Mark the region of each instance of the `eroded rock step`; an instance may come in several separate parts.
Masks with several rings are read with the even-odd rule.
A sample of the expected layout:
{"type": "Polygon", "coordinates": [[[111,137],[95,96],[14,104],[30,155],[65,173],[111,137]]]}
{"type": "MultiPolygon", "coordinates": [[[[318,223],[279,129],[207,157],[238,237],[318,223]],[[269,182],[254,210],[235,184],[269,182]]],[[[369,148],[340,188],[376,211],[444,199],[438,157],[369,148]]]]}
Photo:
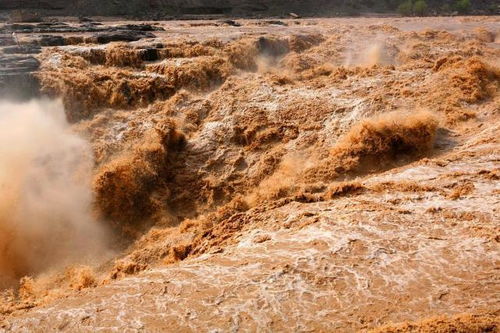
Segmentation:
{"type": "Polygon", "coordinates": [[[77,25],[70,25],[66,23],[58,22],[53,23],[51,22],[46,22],[42,23],[20,23],[6,24],[0,27],[0,33],[9,33],[13,32],[20,33],[67,33],[82,32],[89,33],[96,32],[129,31],[147,32],[158,31],[163,31],[164,29],[158,26],[147,24],[125,24],[113,26],[106,26],[99,22],[87,22],[77,25]]]}
{"type": "MultiPolygon", "coordinates": [[[[75,26],[57,22],[53,23],[25,24],[6,24],[0,27],[0,98],[23,100],[35,97],[40,94],[40,86],[38,80],[34,74],[39,68],[39,61],[33,56],[41,52],[42,47],[59,46],[82,43],[105,44],[113,42],[128,42],[135,41],[145,38],[152,38],[156,37],[151,31],[163,30],[163,28],[145,24],[126,24],[115,26],[105,26],[97,22],[88,22],[75,26]],[[58,33],[81,32],[81,36],[64,37],[58,33]],[[92,33],[88,36],[84,36],[83,33],[92,33]]],[[[155,59],[155,53],[145,50],[144,58],[155,59]]]]}
{"type": "Polygon", "coordinates": [[[38,96],[40,89],[39,83],[37,79],[33,74],[39,67],[39,61],[31,55],[13,54],[0,54],[0,98],[4,98],[18,100],[23,100],[38,96]]]}

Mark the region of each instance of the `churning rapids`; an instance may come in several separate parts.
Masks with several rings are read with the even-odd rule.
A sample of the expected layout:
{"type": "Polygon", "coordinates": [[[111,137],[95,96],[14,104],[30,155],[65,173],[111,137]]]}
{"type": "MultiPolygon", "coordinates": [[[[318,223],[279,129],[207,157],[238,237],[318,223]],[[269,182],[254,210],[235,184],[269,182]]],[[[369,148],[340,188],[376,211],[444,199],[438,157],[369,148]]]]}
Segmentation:
{"type": "MultiPolygon", "coordinates": [[[[155,28],[132,41],[107,43],[76,32],[59,34],[58,46],[43,47],[35,57],[40,67],[32,74],[39,85],[39,98],[29,102],[0,101],[0,331],[186,331],[258,331],[493,332],[498,330],[499,194],[500,18],[486,17],[284,20],[279,24],[264,20],[240,20],[241,27],[213,21],[155,22],[155,28]]],[[[17,34],[21,46],[42,37],[33,32],[17,34]]],[[[103,22],[111,26],[128,22],[103,22]]]]}

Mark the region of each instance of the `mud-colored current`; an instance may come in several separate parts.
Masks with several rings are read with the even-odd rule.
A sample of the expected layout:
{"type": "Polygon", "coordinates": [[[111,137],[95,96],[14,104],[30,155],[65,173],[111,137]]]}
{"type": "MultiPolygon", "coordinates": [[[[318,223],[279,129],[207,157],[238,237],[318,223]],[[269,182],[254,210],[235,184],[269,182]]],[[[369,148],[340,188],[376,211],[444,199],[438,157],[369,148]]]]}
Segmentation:
{"type": "Polygon", "coordinates": [[[0,331],[260,331],[493,332],[498,330],[499,195],[500,25],[499,17],[456,17],[452,18],[334,19],[284,20],[280,25],[258,20],[241,20],[240,28],[207,21],[159,22],[154,38],[100,45],[75,34],[61,34],[68,45],[43,48],[39,55],[40,69],[35,73],[45,99],[22,104],[0,102],[0,320],[0,331]]]}

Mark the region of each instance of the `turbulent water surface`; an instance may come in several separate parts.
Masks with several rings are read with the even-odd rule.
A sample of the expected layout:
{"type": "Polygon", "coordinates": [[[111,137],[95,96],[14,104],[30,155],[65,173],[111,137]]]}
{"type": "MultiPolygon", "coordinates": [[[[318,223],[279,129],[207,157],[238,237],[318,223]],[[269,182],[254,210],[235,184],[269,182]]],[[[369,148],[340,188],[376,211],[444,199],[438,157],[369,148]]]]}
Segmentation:
{"type": "MultiPolygon", "coordinates": [[[[0,331],[271,331],[488,332],[498,330],[499,197],[500,21],[499,17],[457,17],[442,18],[242,20],[239,27],[212,21],[157,22],[155,32],[136,41],[103,44],[79,32],[61,33],[64,46],[42,47],[36,74],[42,95],[57,100],[15,104],[0,103],[0,241],[0,296],[0,331]]],[[[20,42],[32,40],[33,35],[20,33],[20,42]]],[[[113,26],[128,22],[104,22],[113,26]]]]}

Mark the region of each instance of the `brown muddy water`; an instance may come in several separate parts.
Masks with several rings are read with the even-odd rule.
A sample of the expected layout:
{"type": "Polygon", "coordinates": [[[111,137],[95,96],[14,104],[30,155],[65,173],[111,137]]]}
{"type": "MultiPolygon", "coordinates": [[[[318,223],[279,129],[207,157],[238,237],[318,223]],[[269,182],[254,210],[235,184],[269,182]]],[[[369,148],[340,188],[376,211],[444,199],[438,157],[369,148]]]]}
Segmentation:
{"type": "MultiPolygon", "coordinates": [[[[240,20],[240,28],[213,21],[176,21],[155,23],[160,29],[136,41],[99,44],[84,33],[61,33],[65,45],[41,48],[39,69],[33,74],[40,84],[40,96],[29,102],[0,101],[0,331],[177,331],[416,332],[497,332],[499,319],[499,201],[500,18],[494,17],[429,18],[262,20],[240,20]]],[[[19,43],[28,43],[36,33],[19,33],[19,43]]],[[[131,22],[103,22],[106,26],[131,22]]]]}

